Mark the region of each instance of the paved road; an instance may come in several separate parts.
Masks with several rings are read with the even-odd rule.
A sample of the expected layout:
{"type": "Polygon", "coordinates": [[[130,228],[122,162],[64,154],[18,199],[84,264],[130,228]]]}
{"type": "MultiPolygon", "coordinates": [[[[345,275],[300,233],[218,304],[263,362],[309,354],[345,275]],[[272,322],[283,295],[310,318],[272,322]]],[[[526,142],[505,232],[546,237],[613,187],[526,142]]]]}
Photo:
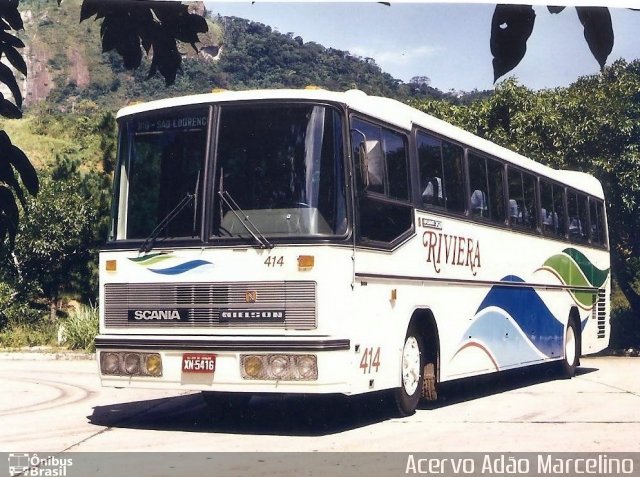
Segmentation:
{"type": "Polygon", "coordinates": [[[446,386],[443,390],[446,400],[434,406],[424,406],[409,418],[393,419],[389,411],[381,407],[377,397],[348,399],[341,397],[256,397],[251,401],[248,415],[240,422],[219,421],[210,417],[199,394],[179,391],[121,390],[100,388],[95,363],[91,361],[70,361],[0,360],[0,452],[117,451],[383,451],[423,452],[432,451],[470,451],[493,452],[520,451],[544,452],[557,451],[639,451],[640,358],[585,358],[576,378],[569,381],[556,379],[542,372],[479,379],[446,386]]]}

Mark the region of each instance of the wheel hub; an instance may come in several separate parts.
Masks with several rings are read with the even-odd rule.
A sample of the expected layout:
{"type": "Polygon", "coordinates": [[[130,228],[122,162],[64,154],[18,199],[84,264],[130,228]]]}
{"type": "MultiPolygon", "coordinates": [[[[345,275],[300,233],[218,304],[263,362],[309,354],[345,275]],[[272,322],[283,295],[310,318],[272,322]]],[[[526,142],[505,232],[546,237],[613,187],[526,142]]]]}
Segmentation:
{"type": "Polygon", "coordinates": [[[565,342],[565,357],[566,361],[569,365],[573,365],[575,361],[576,355],[576,340],[573,328],[572,326],[568,326],[567,330],[565,342]]]}
{"type": "Polygon", "coordinates": [[[411,397],[417,390],[420,378],[420,352],[417,340],[414,336],[409,336],[406,340],[404,345],[402,359],[402,384],[406,393],[411,397]]]}

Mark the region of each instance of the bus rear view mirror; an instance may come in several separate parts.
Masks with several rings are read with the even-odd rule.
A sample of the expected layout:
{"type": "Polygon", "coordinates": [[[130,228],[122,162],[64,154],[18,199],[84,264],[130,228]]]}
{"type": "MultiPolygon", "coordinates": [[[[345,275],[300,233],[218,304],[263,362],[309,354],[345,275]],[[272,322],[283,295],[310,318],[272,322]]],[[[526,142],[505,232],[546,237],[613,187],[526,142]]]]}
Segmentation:
{"type": "Polygon", "coordinates": [[[362,155],[364,158],[364,166],[361,170],[365,177],[364,182],[366,186],[364,190],[370,190],[374,192],[380,192],[384,193],[384,180],[385,170],[384,155],[381,143],[379,140],[366,140],[360,147],[365,151],[362,155]]]}
{"type": "Polygon", "coordinates": [[[384,184],[384,173],[385,169],[383,148],[380,141],[367,139],[364,133],[356,129],[352,129],[352,136],[355,144],[357,139],[353,136],[359,136],[360,140],[357,149],[357,155],[356,159],[359,167],[361,182],[365,191],[383,192],[384,184]]]}

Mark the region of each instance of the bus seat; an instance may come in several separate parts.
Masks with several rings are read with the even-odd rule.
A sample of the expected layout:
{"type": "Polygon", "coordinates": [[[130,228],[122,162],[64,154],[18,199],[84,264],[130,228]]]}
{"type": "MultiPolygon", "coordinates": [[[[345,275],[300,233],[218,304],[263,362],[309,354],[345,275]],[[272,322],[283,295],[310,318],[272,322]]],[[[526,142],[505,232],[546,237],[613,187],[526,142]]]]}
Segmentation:
{"type": "Polygon", "coordinates": [[[477,215],[484,216],[487,209],[486,201],[486,197],[485,193],[481,190],[475,190],[472,194],[470,200],[472,212],[477,215]]]}
{"type": "Polygon", "coordinates": [[[432,177],[427,180],[426,186],[422,194],[423,203],[427,204],[442,205],[443,199],[442,189],[441,184],[441,179],[438,177],[432,177]]]}

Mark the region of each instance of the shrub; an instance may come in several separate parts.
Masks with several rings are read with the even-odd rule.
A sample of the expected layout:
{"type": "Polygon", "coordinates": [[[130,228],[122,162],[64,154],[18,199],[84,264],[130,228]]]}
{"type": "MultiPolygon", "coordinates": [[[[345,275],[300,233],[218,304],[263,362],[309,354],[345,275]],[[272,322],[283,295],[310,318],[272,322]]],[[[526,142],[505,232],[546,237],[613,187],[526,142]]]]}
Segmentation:
{"type": "Polygon", "coordinates": [[[95,338],[99,331],[99,310],[97,305],[90,304],[88,305],[82,305],[77,309],[71,312],[68,317],[64,321],[63,342],[71,349],[83,349],[89,352],[95,352],[95,338]]]}
{"type": "Polygon", "coordinates": [[[0,283],[0,330],[14,326],[32,327],[40,321],[44,315],[43,310],[40,310],[32,304],[24,301],[22,297],[10,286],[6,283],[0,283]]]}

